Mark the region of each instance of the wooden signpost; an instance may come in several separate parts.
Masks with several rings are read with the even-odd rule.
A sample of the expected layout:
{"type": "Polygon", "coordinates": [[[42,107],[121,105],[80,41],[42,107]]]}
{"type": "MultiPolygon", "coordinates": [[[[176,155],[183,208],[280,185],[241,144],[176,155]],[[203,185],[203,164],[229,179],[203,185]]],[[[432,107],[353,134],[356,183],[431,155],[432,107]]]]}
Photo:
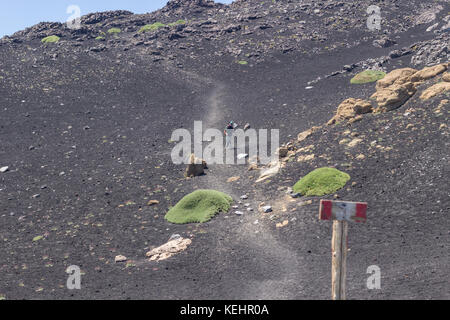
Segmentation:
{"type": "Polygon", "coordinates": [[[338,201],[320,200],[319,219],[324,220],[333,220],[332,249],[332,300],[345,300],[346,265],[347,247],[347,239],[348,227],[347,222],[351,221],[356,222],[365,222],[366,220],[367,203],[338,201]]]}

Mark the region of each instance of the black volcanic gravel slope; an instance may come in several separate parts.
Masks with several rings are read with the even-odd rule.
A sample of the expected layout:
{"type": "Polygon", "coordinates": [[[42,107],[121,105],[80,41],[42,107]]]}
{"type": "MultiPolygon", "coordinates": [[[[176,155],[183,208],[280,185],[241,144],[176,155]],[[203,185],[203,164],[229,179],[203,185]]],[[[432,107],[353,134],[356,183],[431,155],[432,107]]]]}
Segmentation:
{"type": "MultiPolygon", "coordinates": [[[[379,265],[382,271],[382,290],[368,292],[363,298],[388,299],[419,299],[448,298],[448,274],[445,267],[448,263],[448,247],[449,235],[447,219],[449,207],[448,160],[448,101],[438,113],[436,109],[442,99],[424,102],[415,98],[392,113],[367,116],[362,121],[349,125],[340,125],[320,130],[304,141],[301,146],[312,146],[306,154],[315,156],[312,161],[288,163],[281,176],[267,186],[267,194],[277,194],[281,184],[289,188],[302,176],[315,168],[326,166],[333,166],[350,174],[351,180],[345,188],[333,195],[324,198],[335,198],[353,201],[365,201],[369,203],[368,220],[366,224],[351,225],[349,232],[349,280],[351,284],[348,289],[354,299],[364,291],[365,271],[369,265],[379,265]],[[362,139],[354,148],[347,145],[354,139],[362,139]]],[[[278,235],[286,243],[294,244],[297,249],[310,257],[310,263],[321,270],[318,274],[325,274],[328,267],[327,246],[331,232],[331,224],[317,222],[318,198],[310,198],[313,204],[298,207],[296,202],[290,204],[291,212],[277,219],[297,219],[286,230],[278,235]],[[301,237],[301,242],[296,241],[303,232],[315,236],[301,237]],[[319,248],[317,241],[326,246],[319,248]]],[[[311,289],[316,286],[322,286],[323,279],[314,277],[318,269],[304,268],[310,272],[304,285],[311,289]]]]}
{"type": "MultiPolygon", "coordinates": [[[[319,198],[287,199],[284,191],[310,170],[322,166],[334,166],[351,174],[351,182],[335,196],[341,199],[369,202],[369,217],[366,225],[352,225],[349,230],[348,291],[349,299],[448,299],[448,127],[448,103],[438,112],[434,111],[446,94],[422,103],[416,96],[394,112],[366,115],[362,120],[351,125],[340,124],[317,131],[300,146],[313,146],[314,161],[290,163],[269,182],[255,184],[258,171],[247,171],[247,166],[210,166],[205,176],[187,180],[183,176],[184,167],[171,163],[171,133],[178,128],[192,129],[195,119],[220,129],[230,118],[242,124],[248,122],[255,128],[279,128],[282,143],[295,138],[299,132],[328,121],[341,101],[349,97],[367,99],[374,91],[374,83],[352,87],[348,81],[357,73],[370,66],[387,71],[408,66],[417,67],[448,61],[448,32],[442,30],[450,10],[447,1],[379,1],[384,20],[382,31],[367,31],[365,10],[373,1],[237,1],[228,6],[198,0],[176,1],[153,13],[137,15],[124,11],[96,13],[82,17],[82,30],[72,31],[57,23],[42,23],[0,40],[0,167],[9,166],[9,171],[0,174],[0,298],[19,299],[328,299],[330,288],[330,247],[331,225],[317,220],[319,198]],[[237,201],[245,193],[254,211],[238,218],[231,210],[202,225],[173,225],[164,220],[165,212],[187,193],[199,188],[213,188],[229,193],[237,201]],[[193,239],[187,250],[162,262],[147,262],[145,252],[164,243],[175,233],[193,239]],[[83,272],[81,291],[66,290],[66,267],[79,264],[83,272]],[[382,290],[366,290],[366,268],[378,264],[382,273],[382,290]],[[138,32],[143,25],[156,22],[171,23],[183,18],[186,23],[147,33],[138,32]],[[387,37],[398,44],[383,48],[374,47],[372,42],[387,37]],[[257,209],[261,201],[274,206],[274,213],[261,215],[257,209]],[[59,43],[43,44],[39,41],[48,34],[61,36],[59,43]],[[122,33],[95,39],[112,27],[119,27],[122,33]],[[347,148],[342,139],[363,139],[355,148],[347,148]],[[115,264],[114,257],[119,254],[128,257],[128,263],[115,264]],[[286,220],[290,223],[281,229],[275,224],[286,220]],[[159,200],[157,206],[147,206],[148,200],[159,200]],[[227,178],[239,176],[237,182],[227,183],[227,178]],[[425,31],[436,23],[435,30],[425,31]]],[[[419,91],[438,80],[433,79],[423,85],[419,91]]]]}

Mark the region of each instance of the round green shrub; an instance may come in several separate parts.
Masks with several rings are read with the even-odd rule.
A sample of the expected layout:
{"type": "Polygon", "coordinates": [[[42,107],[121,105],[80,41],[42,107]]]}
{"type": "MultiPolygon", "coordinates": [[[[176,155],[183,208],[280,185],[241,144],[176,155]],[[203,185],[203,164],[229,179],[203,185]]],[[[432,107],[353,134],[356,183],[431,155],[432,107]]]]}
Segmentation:
{"type": "Polygon", "coordinates": [[[379,80],[385,77],[386,73],[382,72],[383,71],[371,70],[367,70],[357,74],[356,76],[352,78],[350,82],[353,84],[361,84],[374,82],[379,80]]]}
{"type": "Polygon", "coordinates": [[[144,25],[143,28],[142,26],[138,32],[139,33],[144,33],[148,31],[154,31],[160,28],[165,26],[165,24],[158,22],[156,22],[156,23],[144,25]]]}
{"type": "Polygon", "coordinates": [[[182,198],[175,206],[168,211],[165,217],[166,220],[172,223],[180,224],[193,223],[201,223],[209,221],[215,215],[220,212],[227,212],[230,208],[232,202],[232,198],[226,194],[215,190],[197,190],[182,198]]]}
{"type": "Polygon", "coordinates": [[[121,29],[119,28],[110,28],[107,32],[110,34],[116,34],[121,33],[121,29]]]}
{"type": "Polygon", "coordinates": [[[46,37],[41,40],[42,43],[55,43],[59,41],[60,39],[61,38],[55,35],[53,35],[51,36],[46,37]]]}
{"type": "Polygon", "coordinates": [[[311,196],[321,196],[333,193],[345,186],[346,183],[350,180],[350,176],[346,173],[338,170],[334,168],[325,167],[323,168],[316,169],[309,173],[297,182],[293,187],[293,191],[302,195],[311,196]]]}

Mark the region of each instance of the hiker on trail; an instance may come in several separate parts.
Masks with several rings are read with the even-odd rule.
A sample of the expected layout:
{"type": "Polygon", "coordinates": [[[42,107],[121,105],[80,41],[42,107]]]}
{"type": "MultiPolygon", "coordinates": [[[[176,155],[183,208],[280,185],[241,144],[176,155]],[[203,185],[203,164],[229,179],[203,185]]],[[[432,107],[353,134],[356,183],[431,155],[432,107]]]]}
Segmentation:
{"type": "Polygon", "coordinates": [[[231,145],[233,137],[235,125],[233,121],[230,121],[225,130],[224,129],[224,133],[226,136],[226,148],[229,148],[231,145]]]}

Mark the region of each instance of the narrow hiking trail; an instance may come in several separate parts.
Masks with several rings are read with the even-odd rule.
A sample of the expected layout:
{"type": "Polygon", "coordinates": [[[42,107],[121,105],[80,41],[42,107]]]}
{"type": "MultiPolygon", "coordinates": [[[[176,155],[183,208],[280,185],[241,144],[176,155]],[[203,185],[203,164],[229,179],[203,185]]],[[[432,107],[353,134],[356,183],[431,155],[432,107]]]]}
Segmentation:
{"type": "MultiPolygon", "coordinates": [[[[248,275],[248,283],[242,286],[242,291],[239,296],[240,299],[292,299],[296,297],[301,277],[302,264],[297,252],[290,249],[274,237],[274,232],[282,232],[274,228],[275,222],[262,216],[258,209],[260,203],[270,198],[264,195],[250,178],[246,165],[237,165],[223,164],[211,165],[210,164],[205,176],[200,177],[201,183],[205,189],[215,189],[226,193],[234,199],[233,206],[238,205],[239,209],[231,209],[230,215],[232,219],[238,219],[241,223],[228,236],[252,253],[252,262],[261,268],[271,270],[263,279],[254,279],[252,275],[248,275]],[[253,211],[248,212],[243,203],[249,203],[253,211]],[[241,177],[235,182],[226,182],[231,177],[241,177]],[[238,210],[245,213],[240,217],[234,213],[238,210]],[[249,197],[245,200],[241,200],[240,197],[245,194],[249,197]]],[[[207,99],[207,111],[203,120],[203,128],[218,128],[221,132],[230,119],[225,119],[226,113],[225,108],[228,94],[226,86],[222,83],[217,83],[207,99]]],[[[221,248],[217,251],[223,250],[228,248],[221,248]]]]}
{"type": "MultiPolygon", "coordinates": [[[[206,107],[208,111],[203,119],[203,130],[210,128],[216,128],[222,132],[226,124],[229,120],[225,119],[224,111],[224,105],[221,100],[224,99],[225,91],[225,85],[219,83],[212,91],[209,97],[207,98],[206,107]]],[[[216,189],[226,193],[233,197],[233,199],[239,199],[240,195],[236,194],[231,186],[231,184],[226,182],[228,178],[233,176],[241,171],[231,165],[223,164],[224,165],[216,164],[208,164],[209,169],[206,175],[202,179],[206,181],[204,182],[208,189],[216,189]]]]}

